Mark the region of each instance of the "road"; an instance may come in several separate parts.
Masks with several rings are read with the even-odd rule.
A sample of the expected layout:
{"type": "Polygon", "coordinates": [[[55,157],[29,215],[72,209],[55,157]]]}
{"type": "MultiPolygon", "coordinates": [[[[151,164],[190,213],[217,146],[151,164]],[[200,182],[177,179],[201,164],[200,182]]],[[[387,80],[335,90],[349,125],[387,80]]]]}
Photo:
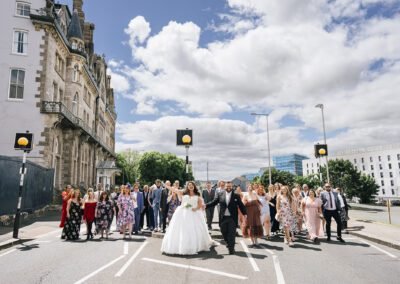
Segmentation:
{"type": "Polygon", "coordinates": [[[35,240],[16,247],[0,251],[0,284],[37,283],[134,283],[132,282],[157,284],[168,283],[241,283],[247,282],[256,283],[381,283],[399,283],[400,275],[400,251],[371,243],[355,237],[345,236],[346,244],[333,241],[329,243],[322,240],[320,244],[314,244],[302,238],[295,242],[295,246],[291,248],[284,244],[282,238],[261,242],[262,248],[248,248],[249,241],[237,238],[236,255],[228,255],[224,245],[215,246],[211,251],[188,257],[163,255],[160,253],[161,239],[157,238],[138,236],[131,240],[121,240],[119,234],[114,233],[109,240],[101,240],[68,242],[59,239],[60,231],[56,229],[35,240]]]}

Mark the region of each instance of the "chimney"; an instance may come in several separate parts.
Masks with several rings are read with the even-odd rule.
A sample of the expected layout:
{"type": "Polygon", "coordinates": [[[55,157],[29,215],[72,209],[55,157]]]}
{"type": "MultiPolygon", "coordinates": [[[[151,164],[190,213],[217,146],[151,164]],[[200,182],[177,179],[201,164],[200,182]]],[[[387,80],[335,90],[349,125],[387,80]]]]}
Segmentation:
{"type": "Polygon", "coordinates": [[[84,25],[85,19],[85,15],[83,11],[83,0],[73,0],[73,11],[77,10],[79,17],[81,27],[85,26],[84,25]]]}

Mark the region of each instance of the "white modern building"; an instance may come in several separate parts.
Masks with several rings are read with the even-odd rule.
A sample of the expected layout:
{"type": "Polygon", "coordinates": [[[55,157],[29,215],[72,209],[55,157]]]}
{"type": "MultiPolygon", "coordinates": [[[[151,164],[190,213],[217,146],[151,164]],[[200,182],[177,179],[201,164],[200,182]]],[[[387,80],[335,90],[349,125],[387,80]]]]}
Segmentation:
{"type": "MultiPolygon", "coordinates": [[[[400,144],[362,148],[339,151],[333,153],[329,158],[330,160],[335,159],[341,159],[350,161],[358,170],[367,175],[372,176],[380,187],[378,194],[378,198],[387,198],[400,197],[400,144]]],[[[319,173],[319,165],[323,166],[326,164],[326,160],[313,158],[314,159],[303,160],[303,175],[305,176],[319,173]]]]}

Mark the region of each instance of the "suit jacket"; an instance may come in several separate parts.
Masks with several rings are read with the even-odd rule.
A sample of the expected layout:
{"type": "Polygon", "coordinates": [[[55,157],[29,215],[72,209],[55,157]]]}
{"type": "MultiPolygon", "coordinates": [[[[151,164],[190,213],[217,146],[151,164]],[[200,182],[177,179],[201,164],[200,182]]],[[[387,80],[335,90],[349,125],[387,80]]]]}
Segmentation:
{"type": "Polygon", "coordinates": [[[152,205],[150,204],[148,199],[150,194],[149,192],[143,192],[144,202],[144,207],[147,208],[150,206],[152,205]]]}
{"type": "Polygon", "coordinates": [[[243,215],[247,215],[246,207],[243,204],[239,195],[232,192],[232,193],[229,204],[227,206],[226,201],[226,196],[227,192],[225,191],[219,192],[221,193],[216,194],[214,200],[207,203],[206,205],[206,209],[217,205],[218,204],[220,205],[219,216],[219,223],[221,224],[222,221],[225,214],[226,209],[228,209],[230,214],[234,221],[237,227],[238,223],[238,207],[243,215]]]}
{"type": "Polygon", "coordinates": [[[206,189],[202,191],[202,196],[204,200],[204,203],[207,203],[213,200],[214,200],[216,192],[216,190],[215,189],[211,189],[209,194],[208,189],[206,189]]]}
{"type": "Polygon", "coordinates": [[[166,212],[167,210],[167,205],[168,205],[167,203],[169,191],[167,188],[164,188],[162,191],[161,195],[160,208],[161,210],[162,208],[162,212],[166,212]]]}
{"type": "MultiPolygon", "coordinates": [[[[326,210],[326,206],[328,206],[328,202],[329,198],[328,192],[322,192],[321,194],[321,198],[323,206],[323,210],[326,210]]],[[[339,211],[341,210],[341,205],[338,197],[338,193],[336,192],[332,192],[334,197],[334,199],[336,206],[336,210],[339,211]]]]}

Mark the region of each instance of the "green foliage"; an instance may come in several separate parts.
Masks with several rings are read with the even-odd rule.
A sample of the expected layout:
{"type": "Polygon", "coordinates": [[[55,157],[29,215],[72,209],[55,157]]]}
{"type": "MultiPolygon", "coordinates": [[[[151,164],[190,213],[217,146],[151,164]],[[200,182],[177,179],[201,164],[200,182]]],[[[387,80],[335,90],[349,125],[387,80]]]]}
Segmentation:
{"type": "Polygon", "coordinates": [[[296,176],[295,179],[295,184],[297,184],[301,186],[305,184],[306,184],[310,187],[308,188],[313,188],[315,189],[321,186],[321,182],[319,176],[316,174],[312,175],[306,176],[296,176]]]}
{"type": "Polygon", "coordinates": [[[121,184],[129,182],[134,182],[138,177],[138,166],[141,156],[139,152],[129,149],[117,154],[116,165],[119,169],[123,170],[122,171],[121,175],[117,176],[116,178],[116,182],[117,184],[121,184]]]}
{"type": "MultiPolygon", "coordinates": [[[[339,160],[329,160],[329,167],[330,183],[335,187],[341,187],[349,198],[358,197],[362,203],[369,203],[377,193],[379,186],[375,182],[375,180],[371,177],[363,174],[355,168],[351,162],[346,160],[341,159],[339,160]]],[[[323,180],[327,180],[326,172],[326,168],[324,165],[321,169],[323,176],[323,180]]]]}
{"type": "MultiPolygon", "coordinates": [[[[292,186],[294,183],[295,179],[295,175],[289,172],[285,171],[281,171],[274,168],[272,168],[271,171],[272,180],[272,184],[279,183],[286,185],[292,186]]],[[[268,168],[263,174],[260,179],[260,181],[263,185],[267,187],[269,184],[269,173],[268,168]]]]}
{"type": "Polygon", "coordinates": [[[163,154],[158,152],[146,152],[141,158],[138,165],[138,175],[140,180],[142,184],[153,184],[156,179],[175,181],[175,180],[179,180],[182,185],[185,181],[194,179],[192,173],[189,173],[188,177],[186,177],[185,166],[185,160],[178,158],[175,154],[167,153],[163,154]]]}

